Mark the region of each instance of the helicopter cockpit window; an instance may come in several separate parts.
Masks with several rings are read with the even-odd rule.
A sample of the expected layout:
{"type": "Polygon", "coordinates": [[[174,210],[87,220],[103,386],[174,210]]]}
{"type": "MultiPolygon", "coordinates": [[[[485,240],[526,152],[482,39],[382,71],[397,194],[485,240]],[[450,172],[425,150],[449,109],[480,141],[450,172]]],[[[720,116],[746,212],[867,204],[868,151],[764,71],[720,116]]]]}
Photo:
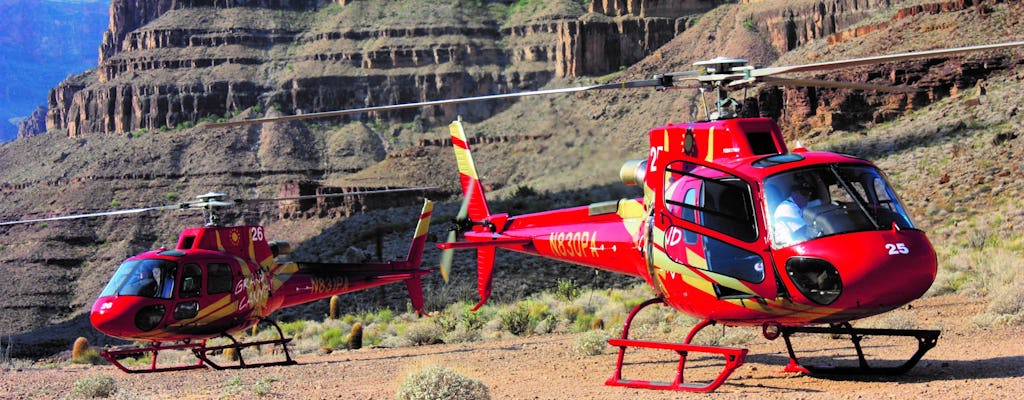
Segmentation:
{"type": "Polygon", "coordinates": [[[832,165],[805,169],[775,175],[765,180],[766,209],[771,221],[772,240],[776,247],[787,246],[817,237],[860,231],[890,229],[894,223],[897,227],[912,229],[913,225],[891,188],[876,169],[859,165],[832,165]]]}
{"type": "Polygon", "coordinates": [[[674,217],[693,222],[695,215],[697,224],[747,242],[753,242],[758,237],[749,186],[745,181],[724,172],[710,168],[682,162],[672,162],[666,169],[665,197],[666,208],[674,217]],[[696,202],[684,199],[691,189],[698,191],[696,202]]]}
{"type": "Polygon", "coordinates": [[[101,296],[123,295],[128,296],[139,296],[159,298],[171,298],[175,283],[176,263],[163,260],[149,259],[127,261],[121,264],[114,276],[102,292],[101,296]]]}

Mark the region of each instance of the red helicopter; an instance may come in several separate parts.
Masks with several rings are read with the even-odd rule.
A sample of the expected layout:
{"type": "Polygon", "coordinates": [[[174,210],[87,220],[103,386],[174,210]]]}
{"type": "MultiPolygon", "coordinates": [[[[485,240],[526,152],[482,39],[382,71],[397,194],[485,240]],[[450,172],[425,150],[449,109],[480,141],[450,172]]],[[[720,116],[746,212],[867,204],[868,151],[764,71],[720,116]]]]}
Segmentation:
{"type": "Polygon", "coordinates": [[[198,200],[173,205],[5,222],[1,225],[73,219],[177,209],[204,209],[208,215],[207,226],[185,229],[173,249],[161,248],[128,258],[118,268],[91,308],[90,321],[97,330],[112,337],[139,342],[149,342],[150,346],[103,350],[102,356],[123,371],[131,373],[182,370],[210,367],[218,369],[294,364],[287,347],[292,338],[285,338],[279,326],[267,316],[277,310],[333,296],[404,281],[415,311],[422,313],[423,301],[421,277],[434,270],[419,268],[433,207],[432,201],[425,200],[407,256],[404,260],[375,263],[278,262],[275,257],[290,253],[290,246],[286,242],[268,241],[263,226],[220,226],[213,209],[247,203],[408,191],[423,191],[425,187],[266,199],[238,199],[226,202],[224,193],[210,193],[198,196],[198,200]],[[281,346],[284,361],[247,363],[242,356],[241,349],[262,345],[281,346]],[[231,334],[251,327],[261,322],[272,324],[278,332],[278,339],[248,342],[239,342],[231,334]],[[195,364],[165,367],[157,366],[158,353],[165,350],[190,350],[199,360],[195,364]],[[129,369],[120,359],[152,353],[151,365],[146,369],[129,369]],[[221,365],[209,356],[226,349],[235,349],[238,359],[236,365],[221,365]],[[206,346],[207,338],[226,337],[232,343],[218,346],[206,346]]]}
{"type": "Polygon", "coordinates": [[[760,326],[766,339],[784,338],[790,358],[786,371],[831,374],[900,374],[912,368],[937,341],[939,330],[853,328],[849,322],[896,309],[923,295],[936,278],[937,256],[924,232],[916,228],[884,174],[869,161],[840,154],[788,147],[777,124],[769,118],[740,118],[740,103],[727,93],[761,83],[887,91],[914,91],[908,87],[781,77],[780,74],[817,71],[1024,46],[1022,42],[906,53],[786,67],[755,68],[744,60],[721,58],[695,63],[697,69],[628,82],[373,107],[216,124],[222,126],[333,116],[526,96],[624,88],[695,89],[717,93],[714,107],[704,106],[705,120],[650,128],[647,159],[626,162],[619,173],[624,184],[642,186],[644,197],[607,201],[579,207],[515,216],[491,212],[460,120],[449,125],[464,198],[448,242],[442,244],[441,273],[447,281],[454,249],[477,250],[479,307],[489,299],[497,247],[638,277],[653,287],[655,297],[633,308],[626,318],[621,337],[608,342],[619,349],[615,370],[607,385],[641,388],[706,392],[716,390],[744,360],[748,349],[691,344],[698,331],[712,324],[760,326]],[[653,304],[664,304],[701,319],[681,344],[628,339],[631,322],[640,310],[653,304]],[[857,354],[857,367],[800,365],[790,340],[795,332],[849,336],[857,354]],[[627,347],[670,349],[680,356],[672,382],[623,379],[622,366],[627,347]],[[897,366],[872,366],[859,343],[866,336],[914,337],[919,347],[909,359],[897,366]],[[714,353],[724,359],[724,369],[710,383],[685,383],[683,370],[689,353],[714,353]]]}

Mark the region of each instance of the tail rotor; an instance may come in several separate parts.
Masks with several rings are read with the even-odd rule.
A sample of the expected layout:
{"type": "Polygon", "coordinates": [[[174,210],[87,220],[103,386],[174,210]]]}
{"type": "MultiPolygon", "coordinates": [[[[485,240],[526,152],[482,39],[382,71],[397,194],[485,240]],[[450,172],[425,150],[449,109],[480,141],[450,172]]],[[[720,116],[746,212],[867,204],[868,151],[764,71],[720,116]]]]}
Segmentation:
{"type": "MultiPolygon", "coordinates": [[[[473,193],[473,191],[468,191],[463,199],[458,213],[451,223],[451,228],[448,235],[446,243],[456,243],[458,234],[469,228],[472,223],[468,218],[468,211],[473,193]]],[[[442,277],[446,283],[449,281],[450,272],[454,254],[454,248],[448,248],[442,251],[440,262],[440,269],[442,277]]]]}

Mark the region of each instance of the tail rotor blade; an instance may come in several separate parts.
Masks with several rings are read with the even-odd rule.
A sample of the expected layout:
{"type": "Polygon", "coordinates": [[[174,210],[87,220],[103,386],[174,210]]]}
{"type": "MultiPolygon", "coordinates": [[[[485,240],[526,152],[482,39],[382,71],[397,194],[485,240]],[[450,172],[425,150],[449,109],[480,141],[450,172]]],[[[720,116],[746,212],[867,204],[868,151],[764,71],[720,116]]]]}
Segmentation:
{"type": "MultiPolygon", "coordinates": [[[[473,195],[473,191],[469,189],[465,194],[461,203],[460,208],[453,222],[453,226],[449,233],[446,243],[454,243],[457,241],[458,233],[467,220],[468,216],[468,209],[473,195]]],[[[446,249],[442,251],[440,265],[441,275],[445,282],[449,281],[450,272],[454,254],[454,249],[446,249]]]]}
{"type": "MultiPolygon", "coordinates": [[[[454,249],[447,249],[442,251],[440,262],[440,269],[443,280],[447,283],[449,280],[450,272],[454,254],[454,249]]],[[[457,234],[456,230],[451,230],[448,236],[447,243],[452,243],[456,241],[457,234]]]]}

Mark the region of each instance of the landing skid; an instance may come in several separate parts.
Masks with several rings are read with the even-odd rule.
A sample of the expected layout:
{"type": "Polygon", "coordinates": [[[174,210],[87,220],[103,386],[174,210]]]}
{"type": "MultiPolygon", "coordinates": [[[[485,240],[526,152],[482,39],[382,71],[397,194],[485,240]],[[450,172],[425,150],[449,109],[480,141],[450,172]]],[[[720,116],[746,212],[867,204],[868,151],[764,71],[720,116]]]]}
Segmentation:
{"type": "Polygon", "coordinates": [[[126,348],[105,350],[100,353],[107,361],[126,373],[146,373],[176,371],[206,368],[210,367],[216,370],[249,368],[297,364],[290,356],[287,345],[292,339],[283,337],[283,333],[280,327],[272,321],[263,320],[272,324],[278,330],[279,338],[275,339],[246,343],[240,342],[227,333],[221,334],[233,343],[220,346],[207,347],[205,340],[198,342],[188,342],[164,346],[158,342],[149,347],[139,348],[126,348]],[[242,354],[243,349],[266,345],[280,345],[284,354],[285,359],[281,361],[254,363],[246,363],[242,354]],[[190,350],[199,361],[195,364],[165,367],[158,367],[157,360],[159,352],[168,350],[190,350]],[[130,369],[120,361],[124,358],[142,355],[150,352],[152,356],[149,368],[137,369],[130,369]],[[237,356],[238,365],[221,365],[210,358],[211,352],[221,352],[227,349],[234,349],[237,356]]]}
{"type": "Polygon", "coordinates": [[[803,372],[812,374],[831,375],[900,375],[913,368],[926,352],[935,346],[939,335],[941,331],[934,330],[886,329],[853,328],[849,323],[825,327],[780,327],[781,334],[785,341],[790,358],[790,362],[783,372],[803,372]],[[790,338],[793,333],[806,333],[840,335],[849,335],[857,354],[858,366],[823,366],[801,365],[797,360],[790,338]],[[890,336],[913,337],[917,339],[918,345],[917,351],[906,361],[901,365],[890,367],[883,367],[871,366],[866,359],[860,343],[865,336],[890,336]]]}
{"type": "Polygon", "coordinates": [[[715,322],[710,320],[705,320],[694,326],[683,343],[671,343],[635,340],[627,339],[631,323],[636,314],[642,309],[653,304],[664,303],[663,298],[655,298],[646,301],[633,308],[627,317],[623,329],[621,339],[612,339],[608,341],[610,345],[619,347],[614,375],[605,382],[606,385],[648,389],[685,391],[694,392],[709,392],[718,388],[736,368],[743,364],[748,349],[690,345],[694,336],[703,328],[715,322]],[[626,347],[631,347],[672,350],[680,356],[675,376],[672,382],[655,382],[643,380],[622,379],[622,369],[626,347]],[[706,384],[684,383],[684,370],[686,358],[689,352],[718,354],[724,357],[725,363],[724,368],[714,380],[706,384]]]}

